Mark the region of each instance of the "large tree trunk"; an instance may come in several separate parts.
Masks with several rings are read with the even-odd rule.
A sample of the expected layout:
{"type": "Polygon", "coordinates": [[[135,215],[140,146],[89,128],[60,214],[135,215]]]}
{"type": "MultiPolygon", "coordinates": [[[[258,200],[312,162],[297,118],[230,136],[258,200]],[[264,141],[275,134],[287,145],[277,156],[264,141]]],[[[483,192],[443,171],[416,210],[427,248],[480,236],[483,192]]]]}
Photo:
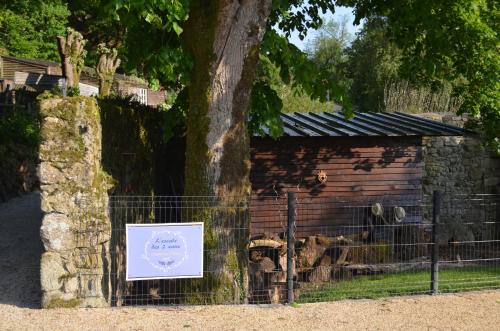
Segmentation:
{"type": "Polygon", "coordinates": [[[186,172],[185,195],[195,195],[216,196],[220,207],[216,213],[200,213],[200,215],[212,215],[205,220],[205,240],[208,251],[205,269],[212,272],[205,274],[204,291],[212,293],[212,300],[218,302],[238,301],[246,287],[246,269],[248,256],[242,256],[247,239],[239,229],[249,227],[248,210],[227,208],[239,203],[245,203],[250,193],[249,172],[250,168],[249,155],[249,139],[247,131],[247,120],[252,86],[259,57],[259,49],[265,30],[271,7],[271,0],[242,0],[238,1],[222,0],[200,0],[190,7],[190,17],[186,25],[184,36],[186,45],[193,55],[194,63],[189,90],[189,110],[187,132],[186,172]],[[236,215],[227,215],[231,211],[236,215]]]}

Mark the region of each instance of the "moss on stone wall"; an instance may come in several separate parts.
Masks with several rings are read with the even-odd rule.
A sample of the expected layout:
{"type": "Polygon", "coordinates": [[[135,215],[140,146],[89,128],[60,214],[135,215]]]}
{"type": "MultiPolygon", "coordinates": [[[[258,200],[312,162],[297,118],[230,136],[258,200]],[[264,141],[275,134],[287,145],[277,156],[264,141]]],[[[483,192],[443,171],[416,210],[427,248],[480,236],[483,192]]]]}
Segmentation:
{"type": "Polygon", "coordinates": [[[100,113],[95,99],[88,97],[48,97],[44,95],[39,104],[41,119],[40,172],[42,207],[44,214],[41,230],[41,238],[47,251],[43,256],[51,256],[53,259],[41,258],[41,281],[43,296],[42,303],[47,308],[64,307],[107,305],[109,274],[107,266],[111,263],[100,256],[108,257],[109,253],[104,251],[111,236],[111,226],[107,209],[108,199],[108,191],[111,186],[111,178],[101,167],[101,122],[100,113]],[[87,258],[91,258],[89,263],[79,263],[87,258]]]}
{"type": "Polygon", "coordinates": [[[82,302],[82,300],[78,299],[71,299],[67,300],[59,298],[60,297],[56,297],[51,299],[50,300],[45,306],[45,308],[51,309],[58,308],[75,308],[80,306],[82,302]]]}
{"type": "Polygon", "coordinates": [[[165,142],[162,129],[162,125],[165,120],[165,114],[158,110],[127,99],[116,97],[99,99],[102,120],[103,140],[103,167],[115,181],[115,193],[139,195],[149,195],[154,193],[154,186],[155,178],[154,174],[155,160],[155,154],[165,142]]]}

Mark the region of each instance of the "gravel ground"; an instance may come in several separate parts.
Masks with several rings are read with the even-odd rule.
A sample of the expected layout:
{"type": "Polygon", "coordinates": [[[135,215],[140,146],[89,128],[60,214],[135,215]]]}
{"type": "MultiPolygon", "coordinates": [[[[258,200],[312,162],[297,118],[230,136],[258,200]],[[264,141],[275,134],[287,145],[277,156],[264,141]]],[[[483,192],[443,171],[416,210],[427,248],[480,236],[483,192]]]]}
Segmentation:
{"type": "Polygon", "coordinates": [[[500,330],[500,290],[499,291],[473,292],[451,295],[405,297],[380,300],[350,300],[328,303],[304,304],[296,308],[284,306],[216,306],[160,308],[120,308],[98,309],[61,309],[47,310],[20,308],[10,305],[0,305],[0,329],[5,330],[229,330],[330,330],[338,329],[347,330],[500,330]]]}
{"type": "MultiPolygon", "coordinates": [[[[42,215],[40,208],[40,198],[39,193],[35,192],[9,201],[0,205],[0,304],[10,304],[22,307],[39,307],[40,303],[40,259],[43,249],[39,234],[42,215]]],[[[0,319],[0,328],[2,323],[0,319]]]]}
{"type": "Polygon", "coordinates": [[[0,205],[0,330],[185,330],[331,330],[335,329],[350,330],[500,330],[500,291],[469,292],[451,295],[404,297],[376,300],[348,300],[328,303],[306,304],[296,307],[280,306],[212,306],[145,308],[75,309],[39,310],[39,259],[42,249],[38,235],[41,217],[39,194],[33,193],[0,205]]]}

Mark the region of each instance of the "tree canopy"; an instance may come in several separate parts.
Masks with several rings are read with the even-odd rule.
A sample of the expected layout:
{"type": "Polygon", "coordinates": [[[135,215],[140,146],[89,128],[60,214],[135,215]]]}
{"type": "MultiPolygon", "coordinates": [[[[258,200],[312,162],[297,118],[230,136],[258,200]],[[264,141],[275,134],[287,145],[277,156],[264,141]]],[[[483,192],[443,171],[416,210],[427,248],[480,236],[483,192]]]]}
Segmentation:
{"type": "Polygon", "coordinates": [[[500,152],[500,58],[497,53],[500,46],[498,36],[500,21],[500,14],[497,0],[456,0],[434,1],[430,0],[416,1],[405,0],[396,2],[387,0],[341,0],[338,4],[354,7],[357,21],[374,16],[382,16],[387,18],[389,36],[402,51],[402,63],[400,73],[414,83],[429,85],[440,85],[444,82],[454,82],[455,92],[465,99],[460,111],[472,114],[483,131],[488,145],[500,152]]]}
{"type": "Polygon", "coordinates": [[[59,58],[56,41],[56,36],[65,32],[67,25],[67,18],[70,14],[65,1],[59,0],[12,0],[0,2],[0,49],[4,49],[4,53],[14,56],[29,58],[36,58],[57,61],[59,58]]]}
{"type": "Polygon", "coordinates": [[[348,62],[346,71],[346,75],[352,81],[349,91],[349,96],[358,109],[362,111],[385,111],[383,101],[385,84],[398,78],[398,72],[400,64],[400,50],[386,35],[387,27],[387,23],[385,19],[381,17],[372,17],[366,20],[362,29],[352,44],[346,51],[348,55],[348,62]]]}
{"type": "MultiPolygon", "coordinates": [[[[455,93],[464,100],[460,111],[472,114],[477,125],[482,128],[488,145],[496,149],[500,147],[500,108],[499,83],[500,64],[498,35],[500,20],[497,1],[491,0],[402,1],[396,2],[385,0],[313,0],[280,0],[273,1],[260,51],[261,60],[253,91],[254,99],[251,118],[262,120],[264,124],[280,125],[276,117],[283,104],[282,97],[288,95],[271,83],[274,78],[264,76],[272,72],[295,94],[307,95],[314,100],[325,101],[327,97],[349,108],[351,101],[357,108],[379,110],[382,82],[397,72],[398,77],[407,79],[411,84],[435,88],[451,82],[455,93]],[[309,29],[319,29],[323,23],[321,14],[329,10],[334,12],[335,4],[354,7],[357,23],[365,19],[365,26],[349,48],[349,61],[338,50],[344,47],[341,35],[334,39],[341,42],[333,45],[326,34],[318,36],[317,49],[309,49],[309,56],[290,43],[288,39],[294,30],[303,38],[309,29]],[[276,70],[269,70],[269,65],[275,66],[276,70]]],[[[68,24],[80,32],[89,40],[87,64],[95,65],[98,59],[97,46],[102,43],[111,48],[117,48],[121,64],[119,71],[144,77],[154,86],[163,86],[179,91],[189,84],[193,61],[185,46],[182,36],[193,2],[204,4],[206,0],[143,1],[121,0],[66,1],[60,0],[39,1],[14,0],[0,4],[0,50],[16,56],[54,60],[58,60],[55,36],[63,33],[68,24]]],[[[328,34],[328,24],[323,31],[328,34]]]]}

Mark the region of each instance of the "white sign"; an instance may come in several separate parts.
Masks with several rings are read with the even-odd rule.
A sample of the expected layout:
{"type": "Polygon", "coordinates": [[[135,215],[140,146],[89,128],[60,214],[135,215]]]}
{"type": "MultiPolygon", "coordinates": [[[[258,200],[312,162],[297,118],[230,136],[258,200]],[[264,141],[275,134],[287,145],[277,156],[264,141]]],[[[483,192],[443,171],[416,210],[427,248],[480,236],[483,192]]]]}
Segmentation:
{"type": "Polygon", "coordinates": [[[150,224],[126,224],[126,281],[153,279],[198,278],[203,277],[203,222],[194,222],[192,223],[172,223],[150,224]]]}

